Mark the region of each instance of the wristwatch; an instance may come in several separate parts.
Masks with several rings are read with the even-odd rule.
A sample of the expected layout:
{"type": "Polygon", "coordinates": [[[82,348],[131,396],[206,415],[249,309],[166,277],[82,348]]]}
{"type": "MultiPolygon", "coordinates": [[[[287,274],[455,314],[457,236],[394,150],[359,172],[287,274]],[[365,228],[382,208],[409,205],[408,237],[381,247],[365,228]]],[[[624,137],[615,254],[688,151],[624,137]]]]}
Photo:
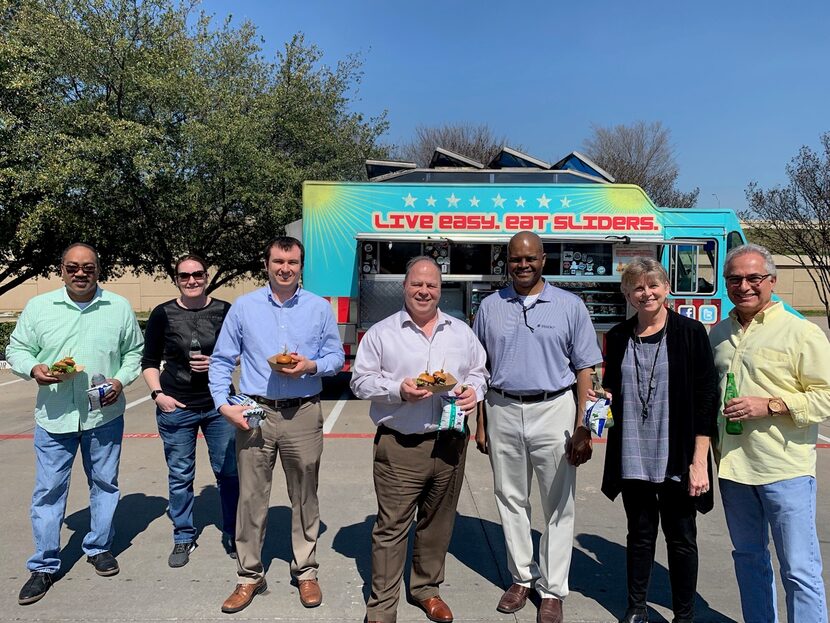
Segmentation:
{"type": "Polygon", "coordinates": [[[151,400],[155,401],[158,395],[162,394],[164,390],[159,389],[151,391],[150,396],[151,400]]]}
{"type": "Polygon", "coordinates": [[[777,397],[775,397],[768,400],[768,412],[770,416],[774,417],[782,415],[788,411],[788,407],[782,399],[777,397]]]}

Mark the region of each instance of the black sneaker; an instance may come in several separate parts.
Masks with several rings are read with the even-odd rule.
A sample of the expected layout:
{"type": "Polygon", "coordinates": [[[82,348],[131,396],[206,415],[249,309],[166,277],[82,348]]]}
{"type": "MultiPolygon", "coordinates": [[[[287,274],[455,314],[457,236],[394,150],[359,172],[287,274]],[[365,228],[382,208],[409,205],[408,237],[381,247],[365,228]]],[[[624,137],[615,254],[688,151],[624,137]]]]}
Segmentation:
{"type": "Polygon", "coordinates": [[[197,546],[195,541],[191,541],[189,542],[175,543],[172,551],[168,559],[168,565],[173,568],[184,567],[189,561],[189,555],[197,546]]]}
{"type": "Polygon", "coordinates": [[[52,574],[44,572],[33,572],[30,578],[24,585],[19,593],[18,602],[21,605],[25,605],[32,604],[40,600],[52,586],[52,574]]]}
{"type": "Polygon", "coordinates": [[[116,559],[108,550],[95,555],[87,557],[87,562],[93,565],[96,573],[100,576],[106,577],[113,576],[119,573],[120,569],[116,559]]]}

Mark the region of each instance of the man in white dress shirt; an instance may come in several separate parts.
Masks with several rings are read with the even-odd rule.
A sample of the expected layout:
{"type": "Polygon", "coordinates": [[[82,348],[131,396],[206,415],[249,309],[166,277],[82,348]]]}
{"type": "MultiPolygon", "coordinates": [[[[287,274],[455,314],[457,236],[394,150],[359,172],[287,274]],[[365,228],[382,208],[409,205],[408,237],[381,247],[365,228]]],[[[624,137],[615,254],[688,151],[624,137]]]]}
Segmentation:
{"type": "Polygon", "coordinates": [[[478,401],[483,400],[488,376],[485,351],[467,324],[440,311],[441,270],[432,258],[421,256],[409,261],[404,285],[405,308],[371,327],[360,343],[354,366],[351,388],[359,398],[371,400],[370,416],[378,428],[375,440],[373,469],[378,511],[372,535],[372,589],[367,605],[367,621],[395,622],[407,548],[406,536],[415,515],[416,525],[410,582],[410,594],[432,622],[447,623],[454,619],[451,610],[438,594],[443,579],[445,557],[449,544],[463,477],[468,435],[446,430],[438,431],[442,408],[442,396],[417,386],[415,378],[422,372],[442,369],[457,379],[458,384],[453,391],[457,405],[465,414],[474,413],[478,401]]]}

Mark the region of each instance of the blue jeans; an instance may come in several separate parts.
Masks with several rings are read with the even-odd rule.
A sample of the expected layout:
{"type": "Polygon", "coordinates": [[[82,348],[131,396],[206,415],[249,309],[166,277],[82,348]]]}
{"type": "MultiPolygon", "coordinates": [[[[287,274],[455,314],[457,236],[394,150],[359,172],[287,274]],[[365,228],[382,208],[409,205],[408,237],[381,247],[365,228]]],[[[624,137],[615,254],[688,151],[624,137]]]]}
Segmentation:
{"type": "Polygon", "coordinates": [[[195,463],[197,434],[202,430],[207,446],[212,469],[215,475],[222,513],[222,531],[231,538],[235,538],[236,513],[239,495],[235,448],[235,428],[215,409],[200,411],[179,408],[169,414],[157,409],[156,414],[159,433],[163,442],[168,471],[169,495],[169,513],[174,525],[173,539],[175,544],[194,541],[198,535],[193,520],[195,463]]]}
{"type": "Polygon", "coordinates": [[[56,573],[60,567],[60,533],[65,514],[72,466],[79,445],[90,493],[90,530],[83,539],[82,550],[90,556],[110,550],[114,534],[113,519],[120,495],[117,482],[124,422],[123,415],[95,429],[63,434],[49,433],[39,426],[35,426],[34,445],[36,463],[34,488],[31,507],[31,517],[35,551],[26,564],[30,572],[56,573]]]}
{"type": "Polygon", "coordinates": [[[781,578],[787,601],[787,618],[790,623],[827,623],[827,610],[824,585],[822,578],[822,563],[816,529],[816,482],[814,477],[804,476],[762,485],[746,485],[723,479],[718,480],[728,527],[734,550],[733,557],[745,623],[777,622],[777,609],[775,583],[768,546],[770,528],[781,570],[781,578]]]}

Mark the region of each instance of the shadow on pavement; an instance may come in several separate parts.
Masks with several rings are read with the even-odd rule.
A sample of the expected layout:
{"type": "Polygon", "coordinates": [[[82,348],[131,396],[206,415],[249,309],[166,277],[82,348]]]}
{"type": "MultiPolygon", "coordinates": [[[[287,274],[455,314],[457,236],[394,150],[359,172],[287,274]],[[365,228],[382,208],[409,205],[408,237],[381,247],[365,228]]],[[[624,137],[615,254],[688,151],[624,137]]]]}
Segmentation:
{"type": "MultiPolygon", "coordinates": [[[[167,506],[167,499],[155,496],[149,496],[139,493],[132,493],[121,498],[114,516],[114,540],[112,546],[112,552],[116,557],[131,546],[134,538],[146,530],[153,521],[164,514],[167,506]]],[[[60,553],[61,565],[61,575],[66,574],[83,555],[82,542],[89,529],[90,523],[90,515],[89,506],[65,518],[65,524],[72,532],[71,537],[60,553]]]]}
{"type": "MultiPolygon", "coordinates": [[[[265,537],[262,550],[262,562],[264,570],[267,574],[273,561],[278,559],[290,564],[293,557],[291,538],[291,509],[285,506],[271,506],[268,512],[265,537]]],[[[319,535],[323,535],[327,531],[327,526],[321,519],[320,524],[319,535]]]]}
{"type": "MultiPolygon", "coordinates": [[[[448,553],[489,582],[499,587],[509,585],[500,525],[477,517],[456,514],[452,540],[449,546],[448,553]]],[[[362,522],[342,527],[333,538],[332,546],[335,551],[344,556],[355,560],[355,566],[363,581],[363,594],[364,600],[368,599],[371,588],[371,535],[375,520],[375,514],[367,515],[362,522]]],[[[408,538],[408,548],[404,571],[404,584],[408,588],[415,526],[413,521],[408,538]]],[[[411,597],[406,589],[406,598],[411,601],[411,597]]]]}
{"type": "MultiPolygon", "coordinates": [[[[580,534],[575,537],[578,544],[585,550],[593,554],[593,558],[578,550],[574,550],[569,580],[571,590],[579,593],[603,606],[617,619],[624,615],[627,605],[627,594],[625,574],[626,564],[626,555],[625,546],[595,535],[580,534]]],[[[662,564],[654,563],[649,590],[649,602],[658,604],[671,610],[671,590],[668,570],[662,564]]],[[[715,623],[736,623],[735,620],[710,607],[707,601],[697,594],[695,602],[695,620],[700,622],[715,623]]],[[[666,621],[655,611],[650,609],[649,620],[653,623],[659,623],[666,621]]]]}

